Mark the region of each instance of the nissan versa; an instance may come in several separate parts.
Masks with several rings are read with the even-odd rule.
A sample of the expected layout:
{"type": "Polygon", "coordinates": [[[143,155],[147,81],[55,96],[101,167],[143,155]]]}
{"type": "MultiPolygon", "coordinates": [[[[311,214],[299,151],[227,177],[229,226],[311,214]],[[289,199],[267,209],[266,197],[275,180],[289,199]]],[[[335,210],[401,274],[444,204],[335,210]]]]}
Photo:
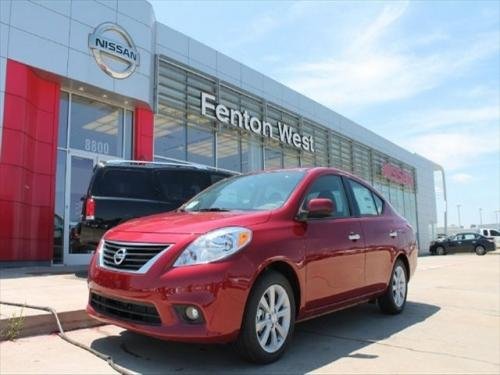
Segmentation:
{"type": "Polygon", "coordinates": [[[195,342],[236,342],[241,353],[251,361],[265,363],[278,359],[290,343],[296,322],[356,304],[376,300],[384,313],[399,314],[405,306],[408,282],[416,267],[417,249],[413,229],[382,197],[365,183],[349,174],[331,168],[313,168],[270,171],[229,178],[209,187],[175,211],[131,220],[106,232],[99,244],[90,264],[88,313],[99,320],[162,339],[195,342]]]}

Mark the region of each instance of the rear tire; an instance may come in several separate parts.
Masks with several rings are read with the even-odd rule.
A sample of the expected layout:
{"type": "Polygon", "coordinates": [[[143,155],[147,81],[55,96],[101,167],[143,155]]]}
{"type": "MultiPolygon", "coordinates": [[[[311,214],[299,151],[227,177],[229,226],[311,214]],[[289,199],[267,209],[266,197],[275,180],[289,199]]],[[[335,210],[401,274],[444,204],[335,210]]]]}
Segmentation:
{"type": "Polygon", "coordinates": [[[242,326],[236,344],[237,349],[242,356],[249,361],[261,364],[271,363],[277,360],[282,356],[290,342],[293,335],[295,322],[295,303],[293,290],[286,278],[278,272],[270,271],[261,276],[256,282],[250,294],[243,318],[242,326]]]}
{"type": "Polygon", "coordinates": [[[446,255],[446,252],[444,248],[445,247],[439,246],[436,249],[436,254],[439,255],[446,255]]]}
{"type": "Polygon", "coordinates": [[[406,304],[408,280],[406,267],[401,259],[398,259],[395,263],[386,292],[382,296],[378,298],[378,304],[382,312],[389,314],[398,314],[402,312],[406,304]]]}
{"type": "Polygon", "coordinates": [[[477,247],[476,245],[475,251],[477,255],[481,256],[486,254],[486,250],[483,245],[478,245],[477,247]]]}

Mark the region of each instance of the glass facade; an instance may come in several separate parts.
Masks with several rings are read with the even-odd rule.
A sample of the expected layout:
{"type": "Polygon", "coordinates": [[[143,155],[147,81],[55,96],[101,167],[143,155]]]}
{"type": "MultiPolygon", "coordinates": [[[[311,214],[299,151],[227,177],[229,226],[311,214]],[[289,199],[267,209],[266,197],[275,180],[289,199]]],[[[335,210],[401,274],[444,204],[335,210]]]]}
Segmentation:
{"type": "Polygon", "coordinates": [[[62,263],[64,254],[86,254],[95,249],[80,248],[76,227],[80,220],[83,203],[81,199],[86,193],[95,164],[101,161],[112,159],[132,159],[133,112],[129,110],[80,95],[61,91],[60,99],[55,201],[54,252],[53,263],[62,263]]]}
{"type": "Polygon", "coordinates": [[[245,172],[264,169],[291,167],[331,166],[353,173],[372,184],[394,207],[397,211],[408,219],[415,229],[417,228],[416,199],[416,187],[400,184],[390,181],[382,175],[382,168],[388,162],[415,177],[414,168],[317,123],[210,76],[198,72],[162,58],[158,66],[157,113],[155,117],[154,142],[154,156],[157,161],[172,159],[185,160],[239,172],[245,172]],[[289,125],[303,136],[311,136],[314,140],[314,152],[305,151],[267,137],[260,137],[243,128],[230,125],[217,121],[215,111],[211,108],[205,109],[212,118],[201,115],[201,92],[213,95],[217,102],[235,111],[245,111],[270,125],[274,134],[278,134],[278,123],[289,125]]]}

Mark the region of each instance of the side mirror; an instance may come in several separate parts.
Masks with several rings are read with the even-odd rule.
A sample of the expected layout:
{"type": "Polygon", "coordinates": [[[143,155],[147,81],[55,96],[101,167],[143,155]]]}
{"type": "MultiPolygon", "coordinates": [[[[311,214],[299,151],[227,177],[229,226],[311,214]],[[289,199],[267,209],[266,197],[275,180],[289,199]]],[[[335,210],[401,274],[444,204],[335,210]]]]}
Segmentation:
{"type": "Polygon", "coordinates": [[[318,218],[331,216],[333,209],[333,203],[330,199],[320,198],[311,199],[308,203],[307,207],[308,213],[308,217],[318,218]]]}

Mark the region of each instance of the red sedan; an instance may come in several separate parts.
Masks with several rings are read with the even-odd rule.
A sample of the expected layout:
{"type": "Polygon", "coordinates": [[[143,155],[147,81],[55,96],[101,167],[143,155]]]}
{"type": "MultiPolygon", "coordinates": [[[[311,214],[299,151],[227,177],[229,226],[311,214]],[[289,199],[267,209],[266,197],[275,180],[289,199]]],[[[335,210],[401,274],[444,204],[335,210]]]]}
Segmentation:
{"type": "Polygon", "coordinates": [[[414,233],[410,225],[375,191],[366,183],[350,174],[329,168],[313,168],[270,171],[233,177],[219,182],[191,199],[177,211],[131,220],[108,231],[101,241],[90,265],[88,313],[99,320],[162,339],[198,342],[235,342],[244,356],[253,361],[261,363],[272,362],[281,356],[290,342],[296,322],[353,305],[376,299],[383,313],[399,314],[405,306],[408,282],[416,267],[417,251],[414,233]]]}

